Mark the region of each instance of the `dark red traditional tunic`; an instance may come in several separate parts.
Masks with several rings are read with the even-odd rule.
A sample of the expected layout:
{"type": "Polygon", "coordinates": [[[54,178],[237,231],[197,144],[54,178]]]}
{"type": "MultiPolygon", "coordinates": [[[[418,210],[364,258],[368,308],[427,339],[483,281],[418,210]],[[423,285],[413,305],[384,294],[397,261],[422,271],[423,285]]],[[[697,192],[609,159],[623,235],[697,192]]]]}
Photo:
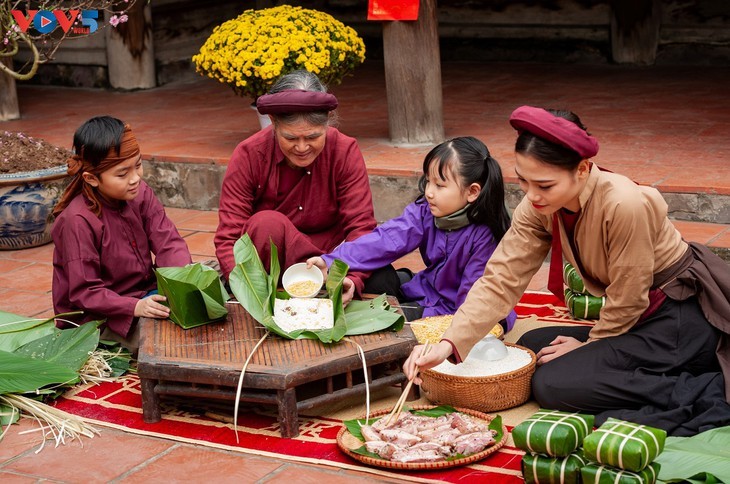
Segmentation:
{"type": "Polygon", "coordinates": [[[125,338],[131,328],[136,302],[156,286],[153,267],[182,266],[191,263],[191,257],[186,244],[149,186],[141,181],[138,197],[115,208],[103,202],[100,219],[88,209],[85,196],[79,195],[63,210],[54,223],[52,235],[55,246],[53,259],[54,269],[52,292],[55,312],[60,313],[79,310],[86,312],[80,321],[106,318],[109,328],[125,338]],[[155,263],[153,264],[151,253],[155,253],[155,263]]]}
{"type": "MultiPolygon", "coordinates": [[[[309,257],[331,251],[344,240],[353,240],[375,228],[376,224],[367,174],[363,158],[355,140],[330,127],[327,131],[324,150],[307,169],[293,170],[287,165],[277,142],[272,128],[265,129],[240,143],[231,157],[221,190],[219,217],[220,221],[215,238],[216,254],[226,278],[234,266],[233,245],[245,232],[250,235],[266,267],[269,263],[269,237],[277,244],[282,269],[309,257]]],[[[358,289],[362,291],[362,280],[359,275],[350,273],[358,289]]]]}

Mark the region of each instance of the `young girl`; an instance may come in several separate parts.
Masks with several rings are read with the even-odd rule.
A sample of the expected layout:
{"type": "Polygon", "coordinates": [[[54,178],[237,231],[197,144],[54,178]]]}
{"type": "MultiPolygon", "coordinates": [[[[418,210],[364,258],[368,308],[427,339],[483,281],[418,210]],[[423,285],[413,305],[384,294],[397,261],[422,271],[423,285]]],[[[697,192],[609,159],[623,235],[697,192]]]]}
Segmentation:
{"type": "Polygon", "coordinates": [[[141,178],[143,173],[140,149],[130,127],[115,118],[103,116],[90,119],[76,130],[73,141],[75,155],[68,161],[68,172],[73,178],[54,210],[56,218],[52,231],[54,245],[54,270],[52,290],[55,313],[84,310],[78,322],[105,319],[107,326],[117,337],[107,331],[105,337],[120,340],[134,351],[136,345],[133,329],[137,317],[166,318],[170,310],[160,303],[166,298],[152,293],[156,288],[154,267],[183,266],[192,262],[186,245],[150,188],[141,178]],[[150,253],[156,255],[154,264],[150,253]]]}
{"type": "MultiPolygon", "coordinates": [[[[687,435],[730,424],[730,339],[730,267],[703,245],[685,242],[667,217],[667,204],[655,188],[637,185],[622,175],[602,171],[589,160],[598,153],[598,144],[574,113],[523,106],[514,111],[509,121],[517,131],[515,170],[525,195],[513,214],[512,226],[489,261],[484,276],[476,282],[443,338],[426,356],[419,357],[422,347],[416,346],[403,368],[409,378],[415,377],[418,369],[430,368],[450,356],[458,362],[518,300],[551,248],[576,268],[592,296],[605,296],[606,301],[594,326],[580,327],[553,326],[528,331],[518,343],[536,352],[538,367],[532,378],[533,396],[542,407],[567,411],[596,413],[596,426],[611,417],[662,428],[674,435],[687,435]]],[[[562,292],[560,277],[562,260],[556,260],[557,289],[562,292]]]]}
{"type": "MultiPolygon", "coordinates": [[[[324,270],[336,259],[341,259],[356,271],[376,271],[365,284],[365,292],[379,293],[384,292],[397,296],[403,304],[408,319],[454,313],[463,302],[471,286],[483,273],[486,263],[509,226],[509,219],[504,200],[504,188],[500,167],[482,142],[472,137],[460,137],[445,142],[432,149],[425,158],[423,165],[423,175],[419,183],[420,197],[405,208],[402,215],[383,224],[370,233],[350,242],[343,243],[332,252],[321,257],[310,258],[307,262],[324,270]],[[427,268],[411,277],[401,278],[389,264],[418,248],[427,268]]],[[[512,311],[504,321],[505,329],[512,329],[516,315],[512,311]]],[[[346,300],[352,298],[351,284],[346,280],[346,300]]]]}

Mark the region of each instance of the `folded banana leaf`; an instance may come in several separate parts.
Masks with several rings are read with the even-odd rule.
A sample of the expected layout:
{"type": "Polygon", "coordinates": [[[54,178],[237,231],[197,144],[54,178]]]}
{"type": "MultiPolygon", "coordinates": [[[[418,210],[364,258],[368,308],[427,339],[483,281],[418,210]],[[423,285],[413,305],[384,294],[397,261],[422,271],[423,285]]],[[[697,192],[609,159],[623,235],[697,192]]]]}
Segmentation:
{"type": "Polygon", "coordinates": [[[634,472],[608,466],[592,463],[582,468],[581,471],[582,482],[585,484],[654,484],[660,471],[660,464],[655,462],[650,464],[642,470],[638,472],[634,472]]]}
{"type": "Polygon", "coordinates": [[[543,454],[552,457],[565,457],[571,454],[580,447],[587,435],[592,431],[595,416],[544,409],[540,409],[538,412],[516,426],[512,432],[513,439],[517,447],[527,452],[543,454]]]}
{"type": "Polygon", "coordinates": [[[581,474],[580,469],[588,463],[580,450],[565,457],[549,457],[537,454],[526,453],[521,462],[523,478],[527,484],[580,484],[581,480],[581,474]]]}
{"type": "Polygon", "coordinates": [[[187,329],[223,319],[228,313],[225,304],[229,296],[222,283],[216,270],[196,262],[183,267],[164,267],[155,269],[159,293],[167,298],[166,303],[170,309],[170,319],[183,328],[187,329]]]}
{"type": "Polygon", "coordinates": [[[253,318],[275,334],[288,339],[318,339],[326,344],[336,342],[348,335],[365,334],[390,328],[397,331],[403,327],[404,318],[388,305],[384,296],[370,301],[352,301],[345,310],[342,303],[342,285],[349,269],[348,265],[340,260],[335,260],[329,269],[326,285],[328,297],[333,301],[334,325],[331,329],[313,331],[309,330],[285,331],[277,325],[273,318],[275,298],[288,298],[285,292],[277,291],[280,268],[278,260],[278,251],[275,245],[271,243],[270,275],[266,272],[255,247],[246,233],[234,244],[234,257],[236,264],[229,277],[231,290],[238,301],[253,318]]]}
{"type": "Polygon", "coordinates": [[[648,466],[662,452],[666,437],[666,431],[659,429],[616,419],[610,418],[583,441],[584,455],[592,461],[630,471],[639,472],[648,466]]]}
{"type": "Polygon", "coordinates": [[[572,291],[578,293],[586,293],[584,282],[580,275],[574,267],[569,263],[565,263],[563,273],[564,282],[568,287],[572,291]]]}
{"type": "Polygon", "coordinates": [[[577,319],[599,319],[600,315],[600,311],[605,304],[605,297],[599,297],[575,292],[566,288],[564,293],[566,305],[568,308],[571,315],[572,316],[577,319]]]}

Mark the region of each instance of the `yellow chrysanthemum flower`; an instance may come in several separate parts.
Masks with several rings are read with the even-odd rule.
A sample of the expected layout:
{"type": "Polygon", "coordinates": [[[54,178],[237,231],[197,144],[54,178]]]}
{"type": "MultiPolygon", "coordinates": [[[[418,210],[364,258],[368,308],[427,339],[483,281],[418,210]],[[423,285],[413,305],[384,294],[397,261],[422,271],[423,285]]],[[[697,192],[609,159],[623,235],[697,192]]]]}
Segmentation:
{"type": "Polygon", "coordinates": [[[276,7],[258,10],[246,10],[238,17],[217,26],[196,55],[192,58],[197,72],[229,85],[237,94],[255,99],[268,91],[278,77],[291,71],[304,68],[318,75],[325,84],[337,84],[365,59],[365,45],[355,30],[346,26],[326,13],[304,8],[283,5],[276,7]]]}

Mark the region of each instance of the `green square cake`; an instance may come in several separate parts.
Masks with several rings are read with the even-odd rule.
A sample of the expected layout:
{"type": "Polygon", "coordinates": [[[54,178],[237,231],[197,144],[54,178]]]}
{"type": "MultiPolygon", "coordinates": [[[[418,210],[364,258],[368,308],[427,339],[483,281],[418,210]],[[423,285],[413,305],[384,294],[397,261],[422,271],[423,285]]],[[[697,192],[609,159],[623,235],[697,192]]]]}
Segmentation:
{"type": "Polygon", "coordinates": [[[513,439],[517,447],[527,452],[547,455],[553,457],[564,457],[569,455],[581,446],[585,437],[592,431],[594,419],[593,415],[587,415],[544,409],[540,409],[539,411],[515,427],[512,432],[513,439]]]}
{"type": "Polygon", "coordinates": [[[549,457],[536,454],[527,454],[523,457],[521,465],[524,480],[528,484],[540,484],[544,483],[555,484],[580,484],[581,480],[581,474],[580,469],[588,463],[580,451],[565,457],[549,457]]]}
{"type": "Polygon", "coordinates": [[[584,454],[589,460],[635,472],[639,472],[649,465],[662,452],[667,433],[663,430],[617,419],[609,418],[604,424],[583,441],[584,454]]]}
{"type": "Polygon", "coordinates": [[[586,484],[655,484],[660,470],[660,463],[654,462],[645,467],[642,471],[636,472],[629,471],[593,463],[583,467],[581,470],[582,483],[586,484]]]}

